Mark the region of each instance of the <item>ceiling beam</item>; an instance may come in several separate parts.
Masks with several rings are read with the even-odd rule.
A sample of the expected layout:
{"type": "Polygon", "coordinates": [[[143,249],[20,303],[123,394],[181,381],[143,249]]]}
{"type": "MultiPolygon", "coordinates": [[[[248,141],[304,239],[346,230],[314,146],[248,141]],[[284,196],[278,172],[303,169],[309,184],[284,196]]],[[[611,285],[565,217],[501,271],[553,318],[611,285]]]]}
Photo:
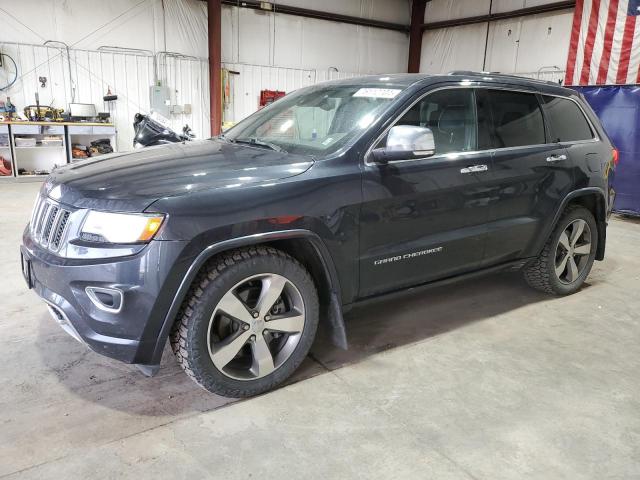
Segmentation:
{"type": "Polygon", "coordinates": [[[424,23],[421,30],[433,30],[443,28],[482,23],[525,16],[535,15],[538,14],[571,9],[575,8],[576,0],[571,0],[567,1],[560,1],[548,4],[525,8],[506,12],[494,13],[478,16],[434,22],[424,23]]]}
{"type": "Polygon", "coordinates": [[[407,25],[359,17],[351,16],[316,10],[303,8],[268,2],[252,0],[222,0],[222,4],[241,8],[245,8],[269,12],[280,13],[308,18],[332,21],[343,23],[384,29],[405,32],[409,32],[409,26],[407,25]]]}

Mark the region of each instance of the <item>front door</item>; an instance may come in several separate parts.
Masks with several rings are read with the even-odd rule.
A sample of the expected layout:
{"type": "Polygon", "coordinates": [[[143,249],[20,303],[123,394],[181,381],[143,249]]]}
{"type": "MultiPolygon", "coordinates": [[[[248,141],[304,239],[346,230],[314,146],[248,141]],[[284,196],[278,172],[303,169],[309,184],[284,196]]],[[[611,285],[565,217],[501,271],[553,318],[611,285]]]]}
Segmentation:
{"type": "MultiPolygon", "coordinates": [[[[489,198],[488,182],[491,165],[491,151],[478,152],[474,91],[470,88],[445,88],[427,94],[414,104],[395,124],[428,127],[433,131],[436,149],[435,155],[427,158],[398,161],[384,165],[364,162],[363,201],[360,222],[360,272],[361,296],[367,296],[450,276],[477,268],[483,257],[489,198]]],[[[375,147],[384,146],[386,139],[384,135],[375,147]]]]}

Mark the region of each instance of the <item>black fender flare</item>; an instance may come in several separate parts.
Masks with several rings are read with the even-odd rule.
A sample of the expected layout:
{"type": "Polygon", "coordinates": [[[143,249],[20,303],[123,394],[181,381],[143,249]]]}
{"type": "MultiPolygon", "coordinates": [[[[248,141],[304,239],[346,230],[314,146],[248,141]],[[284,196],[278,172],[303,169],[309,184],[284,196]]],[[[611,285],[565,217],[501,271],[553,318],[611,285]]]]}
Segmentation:
{"type": "Polygon", "coordinates": [[[562,214],[570,202],[581,197],[596,195],[597,200],[596,205],[595,217],[598,230],[598,245],[596,255],[596,260],[602,260],[604,256],[606,241],[607,211],[607,198],[603,189],[596,187],[585,187],[571,192],[565,197],[556,212],[552,221],[548,226],[542,239],[541,244],[537,246],[536,252],[539,254],[547,240],[555,228],[562,214]]]}
{"type": "Polygon", "coordinates": [[[329,283],[330,304],[328,310],[329,319],[332,329],[332,342],[342,348],[347,349],[346,330],[344,324],[340,286],[335,266],[328,250],[321,238],[314,232],[302,229],[293,229],[262,233],[230,239],[215,243],[207,247],[199,253],[189,267],[177,290],[166,314],[154,348],[150,365],[159,365],[162,354],[178,311],[196,276],[204,264],[215,255],[231,249],[250,246],[276,240],[293,239],[307,239],[316,250],[329,283]]]}

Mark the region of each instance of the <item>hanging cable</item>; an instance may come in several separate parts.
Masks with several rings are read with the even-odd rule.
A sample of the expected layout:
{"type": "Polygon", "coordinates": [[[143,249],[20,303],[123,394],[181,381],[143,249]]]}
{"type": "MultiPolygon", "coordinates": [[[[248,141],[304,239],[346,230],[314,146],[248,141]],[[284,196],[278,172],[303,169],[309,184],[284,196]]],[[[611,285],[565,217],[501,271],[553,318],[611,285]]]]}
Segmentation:
{"type": "Polygon", "coordinates": [[[10,56],[6,54],[2,53],[0,53],[0,57],[1,56],[6,59],[7,58],[13,63],[14,69],[15,70],[13,79],[5,86],[4,87],[0,87],[0,91],[4,91],[8,89],[17,81],[18,75],[18,70],[17,65],[14,59],[10,56]]]}

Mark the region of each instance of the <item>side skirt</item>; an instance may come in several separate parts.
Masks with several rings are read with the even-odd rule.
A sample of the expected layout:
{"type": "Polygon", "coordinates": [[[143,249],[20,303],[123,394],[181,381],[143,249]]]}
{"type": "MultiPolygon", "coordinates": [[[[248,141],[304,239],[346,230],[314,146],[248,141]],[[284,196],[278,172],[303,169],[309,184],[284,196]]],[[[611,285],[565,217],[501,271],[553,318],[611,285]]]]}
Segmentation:
{"type": "Polygon", "coordinates": [[[365,297],[354,302],[343,306],[343,311],[348,312],[351,308],[379,301],[387,300],[418,292],[475,278],[502,271],[516,271],[520,270],[532,259],[528,258],[509,262],[502,264],[485,268],[468,273],[442,279],[402,289],[396,290],[373,296],[365,297]]]}

